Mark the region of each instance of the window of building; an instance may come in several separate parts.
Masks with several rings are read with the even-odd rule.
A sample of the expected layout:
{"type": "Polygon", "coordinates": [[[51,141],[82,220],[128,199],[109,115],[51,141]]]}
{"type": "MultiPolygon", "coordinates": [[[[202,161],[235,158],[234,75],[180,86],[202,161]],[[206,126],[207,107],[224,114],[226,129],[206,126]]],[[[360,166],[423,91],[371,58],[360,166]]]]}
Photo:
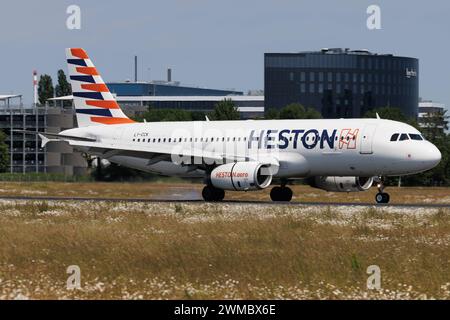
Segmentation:
{"type": "Polygon", "coordinates": [[[314,72],[310,72],[309,76],[309,80],[310,82],[315,81],[315,73],[314,72]]]}
{"type": "Polygon", "coordinates": [[[305,83],[301,83],[300,88],[301,93],[305,93],[306,91],[306,84],[305,83]]]}
{"type": "Polygon", "coordinates": [[[323,93],[323,83],[319,83],[318,87],[318,91],[319,93],[323,93]]]}
{"type": "Polygon", "coordinates": [[[294,81],[294,74],[295,73],[291,72],[289,74],[289,79],[290,81],[294,81]]]}
{"type": "Polygon", "coordinates": [[[324,76],[323,72],[319,72],[319,81],[322,82],[323,82],[324,78],[324,76]]]}
{"type": "Polygon", "coordinates": [[[332,73],[330,72],[328,72],[327,77],[328,82],[332,82],[332,73]]]}
{"type": "Polygon", "coordinates": [[[300,81],[306,81],[306,79],[305,72],[301,72],[300,75],[300,81]]]}

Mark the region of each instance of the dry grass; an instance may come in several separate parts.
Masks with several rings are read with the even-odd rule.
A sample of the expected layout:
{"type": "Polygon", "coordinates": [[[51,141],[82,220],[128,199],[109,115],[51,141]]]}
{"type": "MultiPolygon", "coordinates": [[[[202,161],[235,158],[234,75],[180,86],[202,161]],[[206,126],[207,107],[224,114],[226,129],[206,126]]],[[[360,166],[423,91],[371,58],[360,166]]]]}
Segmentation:
{"type": "MultiPolygon", "coordinates": [[[[43,182],[2,182],[0,189],[0,196],[53,196],[117,198],[138,198],[180,200],[201,199],[202,184],[176,183],[167,183],[163,182],[155,183],[79,183],[43,182]]],[[[352,193],[338,193],[328,192],[301,185],[292,186],[294,193],[293,202],[336,202],[373,203],[377,191],[375,187],[366,192],[352,193]]],[[[391,203],[437,203],[450,204],[450,188],[408,187],[404,188],[390,187],[385,190],[391,194],[391,203]]],[[[262,191],[250,192],[227,192],[225,200],[270,200],[269,194],[270,188],[262,191]]]]}
{"type": "Polygon", "coordinates": [[[157,203],[55,202],[9,201],[2,200],[0,206],[0,299],[30,298],[37,299],[91,298],[182,299],[224,298],[275,299],[430,298],[450,299],[450,211],[441,209],[343,208],[313,208],[305,206],[287,206],[220,204],[161,204],[157,203]],[[382,273],[382,291],[366,290],[366,268],[370,265],[379,265],[382,273]],[[66,267],[77,264],[81,269],[82,290],[66,290],[66,267]]]}

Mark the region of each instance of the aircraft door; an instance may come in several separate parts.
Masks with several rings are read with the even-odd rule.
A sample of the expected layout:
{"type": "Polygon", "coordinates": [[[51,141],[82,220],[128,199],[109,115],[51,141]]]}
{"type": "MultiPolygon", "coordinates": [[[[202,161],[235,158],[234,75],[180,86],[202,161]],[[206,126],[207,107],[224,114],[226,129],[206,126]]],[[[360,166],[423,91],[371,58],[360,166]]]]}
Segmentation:
{"type": "Polygon", "coordinates": [[[361,137],[360,150],[360,154],[372,154],[373,152],[372,145],[373,147],[373,140],[375,135],[377,124],[368,124],[364,127],[363,132],[363,133],[361,137]]]}

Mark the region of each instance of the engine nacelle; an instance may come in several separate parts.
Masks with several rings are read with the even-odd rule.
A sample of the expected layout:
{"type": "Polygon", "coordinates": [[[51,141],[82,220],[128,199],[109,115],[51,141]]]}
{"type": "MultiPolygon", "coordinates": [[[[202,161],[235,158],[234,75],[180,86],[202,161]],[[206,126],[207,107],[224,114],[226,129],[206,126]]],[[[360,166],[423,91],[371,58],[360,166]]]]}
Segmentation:
{"type": "Polygon", "coordinates": [[[354,192],[365,191],[369,189],[372,185],[374,180],[373,177],[350,177],[328,176],[317,176],[309,179],[309,183],[312,187],[317,188],[328,191],[339,192],[354,192]]]}
{"type": "Polygon", "coordinates": [[[237,162],[221,165],[214,169],[211,174],[211,182],[213,186],[224,190],[243,191],[257,190],[266,188],[272,183],[272,176],[270,168],[270,165],[257,162],[237,162]]]}

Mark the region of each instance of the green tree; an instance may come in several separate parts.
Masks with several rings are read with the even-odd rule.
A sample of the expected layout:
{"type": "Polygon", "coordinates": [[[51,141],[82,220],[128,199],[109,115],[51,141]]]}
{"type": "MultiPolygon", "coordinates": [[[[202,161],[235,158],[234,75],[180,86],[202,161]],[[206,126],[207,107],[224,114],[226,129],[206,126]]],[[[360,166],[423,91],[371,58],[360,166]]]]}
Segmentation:
{"type": "Polygon", "coordinates": [[[444,136],[445,136],[445,130],[448,130],[448,122],[449,116],[446,114],[447,110],[432,112],[424,115],[420,120],[421,130],[427,138],[431,141],[433,141],[444,136]]]}
{"type": "MultiPolygon", "coordinates": [[[[71,86],[67,80],[66,76],[63,70],[59,69],[57,74],[58,76],[58,82],[55,88],[55,91],[56,97],[61,97],[68,96],[72,94],[71,86]]],[[[65,106],[69,106],[70,102],[65,100],[64,105],[65,106]]]]}
{"type": "Polygon", "coordinates": [[[8,169],[9,164],[8,145],[5,143],[6,137],[5,133],[2,131],[0,131],[0,172],[6,172],[8,169]]]}
{"type": "Polygon", "coordinates": [[[268,120],[273,119],[279,119],[280,115],[280,113],[278,109],[274,108],[268,108],[265,114],[264,118],[268,120]]]}
{"type": "Polygon", "coordinates": [[[191,114],[192,121],[205,121],[206,119],[206,113],[202,111],[192,111],[191,114]]]}
{"type": "Polygon", "coordinates": [[[282,119],[318,119],[322,118],[322,115],[318,111],[313,108],[306,108],[302,105],[297,103],[293,103],[286,106],[280,110],[279,114],[279,118],[282,119]]]}
{"type": "Polygon", "coordinates": [[[368,111],[364,114],[364,118],[376,118],[376,114],[378,114],[382,119],[386,119],[403,122],[407,122],[407,118],[404,114],[399,108],[391,107],[383,107],[379,108],[376,108],[368,111]]]}
{"type": "MultiPolygon", "coordinates": [[[[50,99],[54,97],[54,91],[53,82],[51,76],[47,75],[48,74],[44,74],[40,76],[40,79],[38,85],[38,93],[39,101],[40,105],[45,105],[48,99],[50,99]]],[[[49,104],[52,105],[52,104],[49,100],[49,104]]]]}
{"type": "Polygon", "coordinates": [[[408,118],[401,110],[401,109],[394,107],[380,107],[382,108],[377,108],[370,110],[365,113],[363,117],[366,118],[376,118],[376,114],[378,114],[379,115],[381,119],[386,119],[406,123],[416,128],[416,129],[420,129],[416,119],[414,118],[408,118]]]}
{"type": "Polygon", "coordinates": [[[211,120],[239,120],[240,118],[240,114],[234,102],[230,99],[224,99],[224,100],[217,103],[214,109],[210,115],[211,116],[211,120]]]}

